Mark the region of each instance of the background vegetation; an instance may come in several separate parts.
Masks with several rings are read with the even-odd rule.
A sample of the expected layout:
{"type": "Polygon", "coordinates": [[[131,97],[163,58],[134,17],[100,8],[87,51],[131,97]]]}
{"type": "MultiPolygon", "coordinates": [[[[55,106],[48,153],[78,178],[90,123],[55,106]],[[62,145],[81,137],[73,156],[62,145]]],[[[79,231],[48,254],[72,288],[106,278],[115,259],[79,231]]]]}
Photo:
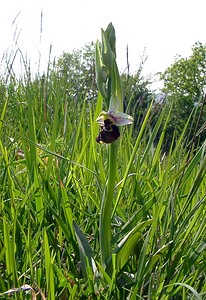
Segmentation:
{"type": "Polygon", "coordinates": [[[101,201],[107,177],[107,146],[96,144],[95,139],[99,130],[95,120],[102,108],[102,100],[97,91],[94,64],[94,45],[90,44],[81,49],[70,54],[65,52],[57,61],[49,64],[47,72],[43,75],[30,73],[29,65],[25,62],[25,72],[18,78],[10,67],[2,74],[0,82],[0,243],[0,283],[1,299],[64,299],[203,299],[206,295],[206,209],[206,187],[205,122],[206,118],[205,93],[205,46],[198,42],[192,49],[192,55],[188,58],[178,57],[175,63],[161,75],[164,85],[161,101],[157,101],[156,95],[150,88],[150,83],[142,75],[142,64],[135,74],[121,74],[126,111],[134,117],[134,124],[128,128],[124,128],[118,155],[117,183],[115,189],[115,202],[116,208],[112,223],[113,249],[120,246],[121,236],[127,236],[138,223],[140,227],[129,237],[131,245],[136,244],[129,254],[123,247],[122,258],[118,266],[113,265],[113,273],[109,276],[101,266],[99,238],[99,217],[101,201]],[[88,259],[90,250],[94,258],[92,271],[88,259]],[[2,294],[10,289],[10,293],[2,294]]]}

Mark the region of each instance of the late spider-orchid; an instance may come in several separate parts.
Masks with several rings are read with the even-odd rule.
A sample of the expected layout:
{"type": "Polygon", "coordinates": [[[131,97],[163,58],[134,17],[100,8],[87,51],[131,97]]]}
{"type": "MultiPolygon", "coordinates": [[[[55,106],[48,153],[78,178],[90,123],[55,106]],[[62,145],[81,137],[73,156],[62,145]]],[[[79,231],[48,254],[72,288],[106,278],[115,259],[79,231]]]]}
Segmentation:
{"type": "Polygon", "coordinates": [[[133,118],[129,115],[125,113],[112,111],[107,111],[109,112],[102,111],[99,115],[96,121],[100,126],[100,131],[98,136],[95,140],[99,143],[104,143],[109,144],[113,142],[119,138],[120,134],[118,126],[133,124],[133,118]]]}

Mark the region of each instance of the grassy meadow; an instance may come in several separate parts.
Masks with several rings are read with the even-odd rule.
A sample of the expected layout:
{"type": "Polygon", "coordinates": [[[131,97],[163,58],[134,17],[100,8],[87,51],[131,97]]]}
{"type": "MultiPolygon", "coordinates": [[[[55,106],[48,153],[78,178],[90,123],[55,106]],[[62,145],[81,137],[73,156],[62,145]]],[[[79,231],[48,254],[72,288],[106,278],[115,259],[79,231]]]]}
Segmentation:
{"type": "MultiPolygon", "coordinates": [[[[27,69],[20,79],[11,72],[1,76],[0,97],[0,263],[0,299],[132,299],[206,299],[206,143],[194,147],[192,141],[188,147],[184,144],[191,119],[186,124],[181,136],[173,141],[168,152],[161,151],[167,124],[163,107],[159,115],[155,116],[155,103],[151,101],[139,128],[134,129],[134,124],[122,127],[118,153],[116,157],[117,168],[115,176],[114,194],[111,199],[112,209],[111,232],[111,255],[106,268],[103,264],[100,241],[100,235],[108,235],[108,231],[100,232],[101,205],[108,179],[108,149],[110,145],[98,144],[95,140],[99,132],[99,125],[95,122],[105,103],[101,95],[89,100],[82,89],[78,96],[78,100],[69,93],[71,86],[63,76],[51,76],[48,67],[48,73],[44,76],[37,75],[32,79],[27,69]],[[154,116],[156,118],[155,125],[151,126],[154,116]],[[155,142],[158,134],[159,140],[155,142]]],[[[138,119],[139,115],[133,115],[133,119],[138,119]]]]}

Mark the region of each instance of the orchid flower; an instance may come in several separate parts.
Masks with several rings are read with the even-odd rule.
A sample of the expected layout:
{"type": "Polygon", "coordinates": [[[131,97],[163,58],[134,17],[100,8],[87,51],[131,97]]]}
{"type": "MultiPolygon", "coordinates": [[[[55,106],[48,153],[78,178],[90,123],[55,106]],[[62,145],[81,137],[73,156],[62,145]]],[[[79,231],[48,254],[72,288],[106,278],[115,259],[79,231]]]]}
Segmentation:
{"type": "Polygon", "coordinates": [[[133,118],[129,115],[125,113],[121,112],[109,111],[108,112],[102,111],[99,115],[96,121],[100,126],[100,131],[98,136],[95,140],[99,143],[104,143],[109,144],[113,142],[119,138],[120,134],[118,126],[133,124],[133,118]]]}

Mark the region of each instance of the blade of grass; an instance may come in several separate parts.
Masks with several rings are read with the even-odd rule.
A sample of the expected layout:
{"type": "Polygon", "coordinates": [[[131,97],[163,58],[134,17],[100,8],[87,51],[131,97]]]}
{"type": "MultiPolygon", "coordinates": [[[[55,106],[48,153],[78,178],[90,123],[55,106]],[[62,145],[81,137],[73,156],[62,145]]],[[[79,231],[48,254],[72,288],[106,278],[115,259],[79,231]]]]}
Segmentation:
{"type": "Polygon", "coordinates": [[[113,217],[118,206],[119,201],[122,193],[122,191],[126,182],[130,169],[137,151],[139,145],[141,141],[144,131],[146,127],[147,122],[151,111],[152,105],[152,103],[151,103],[146,115],[144,121],[142,125],[136,141],[134,147],[129,161],[127,165],[127,167],[125,171],[123,179],[119,188],[119,190],[116,201],[115,202],[112,214],[112,218],[113,217]]]}
{"type": "Polygon", "coordinates": [[[44,232],[44,237],[43,235],[44,241],[44,247],[45,263],[46,281],[47,289],[48,297],[47,295],[48,300],[52,300],[55,299],[55,283],[53,267],[53,258],[50,252],[49,242],[46,229],[45,227],[44,232]]]}
{"type": "Polygon", "coordinates": [[[73,227],[75,232],[79,247],[81,262],[82,271],[84,275],[85,279],[88,279],[87,268],[87,260],[90,267],[92,270],[92,265],[93,253],[91,248],[85,236],[82,232],[78,226],[74,221],[73,223],[73,227]]]}

